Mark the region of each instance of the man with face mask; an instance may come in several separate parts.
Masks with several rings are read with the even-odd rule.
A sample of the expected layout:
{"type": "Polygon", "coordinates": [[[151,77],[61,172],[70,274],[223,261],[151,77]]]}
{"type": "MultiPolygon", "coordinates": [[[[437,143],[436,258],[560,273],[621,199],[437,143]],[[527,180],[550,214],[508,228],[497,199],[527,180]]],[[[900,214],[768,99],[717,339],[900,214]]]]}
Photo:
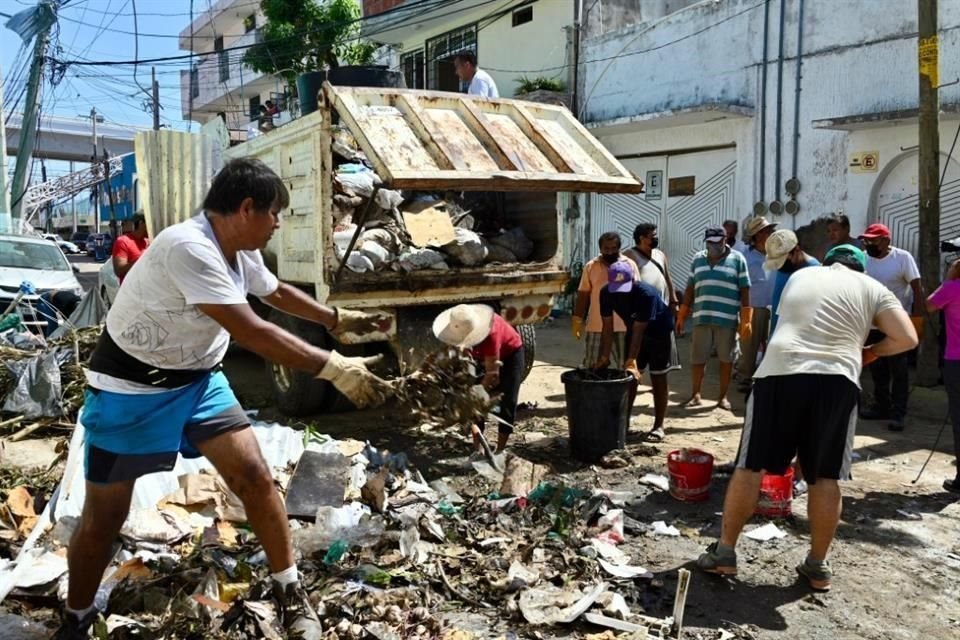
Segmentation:
{"type": "MultiPolygon", "coordinates": [[[[600,254],[585,265],[578,288],[572,323],[572,334],[578,341],[586,334],[583,368],[592,368],[599,359],[603,328],[600,305],[600,293],[607,286],[609,279],[609,266],[619,262],[625,262],[633,273],[635,282],[640,280],[639,270],[635,262],[621,255],[621,238],[616,232],[608,232],[601,235],[599,242],[600,254]]],[[[626,325],[619,317],[614,317],[614,335],[612,345],[612,360],[614,368],[622,368],[624,364],[626,325]]]]}
{"type": "Polygon", "coordinates": [[[740,390],[744,392],[750,390],[752,377],[757,365],[757,358],[760,347],[768,338],[773,279],[773,274],[768,275],[764,267],[766,256],[766,241],[776,229],[777,225],[760,216],[752,218],[746,226],[746,233],[750,246],[745,256],[747,263],[751,284],[750,299],[753,310],[752,334],[750,339],[741,345],[743,350],[738,369],[742,380],[740,390]]]}
{"type": "Polygon", "coordinates": [[[641,281],[650,285],[660,293],[662,299],[675,315],[679,304],[668,268],[667,257],[659,247],[657,225],[652,223],[641,223],[635,229],[633,234],[635,246],[623,252],[625,256],[634,261],[639,269],[641,281]]]}
{"type": "Polygon", "coordinates": [[[720,395],[717,407],[727,410],[732,409],[727,396],[733,365],[738,356],[737,333],[742,341],[748,341],[751,335],[753,310],[750,305],[750,282],[746,260],[742,254],[727,246],[725,230],[720,227],[711,227],[705,233],[706,249],[697,254],[692,262],[689,279],[677,318],[676,333],[682,337],[686,318],[692,315],[694,325],[691,348],[692,388],[691,398],[682,404],[689,407],[702,406],[701,390],[706,364],[712,349],[716,349],[720,363],[720,395]]]}
{"type": "MultiPolygon", "coordinates": [[[[891,246],[891,232],[883,223],[870,224],[860,237],[868,256],[866,273],[893,293],[910,315],[918,333],[921,333],[924,301],[919,271],[913,256],[905,250],[891,246]]],[[[873,378],[875,405],[861,412],[861,418],[877,420],[890,419],[888,428],[893,431],[902,431],[905,427],[905,420],[909,391],[908,368],[908,353],[902,353],[891,356],[882,357],[870,367],[873,378]]],[[[874,342],[883,336],[875,331],[870,337],[874,342]]]]}
{"type": "Polygon", "coordinates": [[[770,334],[772,335],[776,327],[779,316],[778,311],[783,291],[791,275],[798,270],[810,266],[820,266],[820,261],[801,250],[796,234],[790,230],[778,230],[768,237],[765,244],[766,259],[765,268],[770,271],[774,271],[771,304],[772,309],[770,334]]]}

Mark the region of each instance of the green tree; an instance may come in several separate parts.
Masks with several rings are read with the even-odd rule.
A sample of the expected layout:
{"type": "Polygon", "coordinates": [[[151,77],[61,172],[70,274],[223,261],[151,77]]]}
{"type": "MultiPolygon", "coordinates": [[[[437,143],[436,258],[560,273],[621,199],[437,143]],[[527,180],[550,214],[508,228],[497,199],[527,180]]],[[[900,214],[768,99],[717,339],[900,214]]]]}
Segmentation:
{"type": "Polygon", "coordinates": [[[342,63],[362,65],[371,63],[379,44],[360,40],[360,8],[354,0],[261,0],[261,8],[267,21],[262,30],[262,40],[244,53],[243,63],[261,73],[283,75],[291,84],[297,74],[337,67],[342,63]]]}

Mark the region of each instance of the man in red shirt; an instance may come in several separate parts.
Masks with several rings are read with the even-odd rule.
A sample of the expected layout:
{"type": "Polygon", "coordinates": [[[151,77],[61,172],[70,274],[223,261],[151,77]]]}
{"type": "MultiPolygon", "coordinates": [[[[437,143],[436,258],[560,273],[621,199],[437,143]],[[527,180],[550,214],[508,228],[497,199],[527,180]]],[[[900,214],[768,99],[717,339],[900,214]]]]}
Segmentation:
{"type": "MultiPolygon", "coordinates": [[[[494,414],[499,418],[497,452],[504,451],[515,421],[519,389],[523,379],[525,358],[522,340],[517,330],[490,307],[482,304],[462,304],[445,311],[436,318],[433,327],[434,334],[442,342],[461,349],[469,350],[474,359],[483,364],[484,374],[482,385],[493,395],[500,394],[500,403],[494,414]]],[[[478,434],[482,424],[474,428],[474,444],[477,451],[481,450],[478,434]]]]}
{"type": "Polygon", "coordinates": [[[122,235],[113,244],[112,255],[113,267],[118,280],[122,283],[125,276],[149,245],[150,241],[147,235],[147,227],[144,214],[136,212],[131,219],[133,230],[122,235]]]}

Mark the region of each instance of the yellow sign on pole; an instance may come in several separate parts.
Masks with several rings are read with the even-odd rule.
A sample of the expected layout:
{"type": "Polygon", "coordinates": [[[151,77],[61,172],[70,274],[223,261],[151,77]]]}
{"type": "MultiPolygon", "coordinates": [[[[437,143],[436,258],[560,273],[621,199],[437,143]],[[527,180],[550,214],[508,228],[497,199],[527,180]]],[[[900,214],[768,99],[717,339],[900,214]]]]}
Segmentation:
{"type": "Polygon", "coordinates": [[[939,40],[937,34],[926,38],[919,39],[918,48],[918,65],[920,74],[928,77],[931,87],[939,87],[939,40]]]}

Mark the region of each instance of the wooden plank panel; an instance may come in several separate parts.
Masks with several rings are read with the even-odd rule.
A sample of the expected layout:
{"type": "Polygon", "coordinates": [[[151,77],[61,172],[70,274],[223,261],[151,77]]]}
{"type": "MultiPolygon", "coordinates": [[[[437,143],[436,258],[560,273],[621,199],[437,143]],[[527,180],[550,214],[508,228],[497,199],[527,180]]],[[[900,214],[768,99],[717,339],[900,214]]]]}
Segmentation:
{"type": "Polygon", "coordinates": [[[501,145],[513,149],[517,170],[523,172],[548,173],[555,173],[557,169],[523,131],[518,125],[515,120],[508,115],[487,112],[483,114],[489,123],[495,138],[499,140],[501,145]]]}
{"type": "Polygon", "coordinates": [[[500,169],[517,170],[522,160],[516,153],[515,149],[505,144],[498,137],[496,131],[486,117],[475,105],[472,100],[461,100],[458,106],[458,111],[461,115],[473,134],[495,159],[500,169]]]}
{"type": "Polygon", "coordinates": [[[436,185],[446,183],[462,190],[521,191],[595,191],[615,193],[639,193],[642,188],[636,181],[632,179],[597,176],[586,179],[573,174],[563,174],[543,172],[511,172],[471,173],[453,170],[432,172],[410,171],[398,171],[393,174],[391,184],[394,189],[411,189],[428,190],[436,188],[436,185]]]}
{"type": "Polygon", "coordinates": [[[554,120],[536,120],[545,137],[549,142],[568,163],[575,173],[590,176],[604,176],[608,175],[607,171],[597,164],[584,147],[573,140],[561,123],[554,120]]]}
{"type": "Polygon", "coordinates": [[[633,174],[601,143],[567,110],[564,109],[554,114],[557,120],[574,139],[578,141],[579,145],[589,153],[595,162],[601,166],[608,175],[629,178],[634,178],[633,174]]]}
{"type": "Polygon", "coordinates": [[[457,147],[445,135],[442,129],[431,127],[423,108],[415,100],[403,95],[399,95],[394,97],[396,106],[407,118],[407,124],[412,132],[416,134],[422,144],[432,154],[437,166],[442,169],[469,169],[457,147]]]}
{"type": "Polygon", "coordinates": [[[509,105],[509,110],[516,116],[517,124],[526,135],[549,160],[558,171],[564,173],[580,173],[578,165],[569,158],[565,157],[553,146],[546,133],[540,126],[538,122],[523,105],[509,105]]]}
{"type": "Polygon", "coordinates": [[[471,130],[458,112],[447,108],[428,108],[423,110],[429,127],[434,132],[445,132],[443,136],[444,142],[440,143],[457,168],[469,171],[496,171],[502,168],[491,155],[490,151],[471,130]]]}

